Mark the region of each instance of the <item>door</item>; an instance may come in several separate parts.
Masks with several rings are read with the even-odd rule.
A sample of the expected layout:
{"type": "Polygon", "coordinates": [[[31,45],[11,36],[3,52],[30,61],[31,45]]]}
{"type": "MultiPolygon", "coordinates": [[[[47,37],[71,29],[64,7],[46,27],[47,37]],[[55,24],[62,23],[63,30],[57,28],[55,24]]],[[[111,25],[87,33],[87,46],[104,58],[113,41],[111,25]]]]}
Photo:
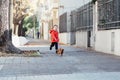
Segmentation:
{"type": "Polygon", "coordinates": [[[87,47],[91,47],[91,31],[88,31],[87,34],[88,39],[86,40],[88,40],[87,43],[87,47]]]}

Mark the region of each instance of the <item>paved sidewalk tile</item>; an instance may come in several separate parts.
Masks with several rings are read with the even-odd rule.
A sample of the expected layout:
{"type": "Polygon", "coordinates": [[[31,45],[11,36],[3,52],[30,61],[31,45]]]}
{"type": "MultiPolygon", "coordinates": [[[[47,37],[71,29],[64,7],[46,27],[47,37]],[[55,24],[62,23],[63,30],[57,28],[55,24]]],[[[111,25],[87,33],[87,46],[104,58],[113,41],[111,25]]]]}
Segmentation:
{"type": "Polygon", "coordinates": [[[6,59],[5,64],[9,64],[13,63],[13,61],[14,57],[6,57],[6,59]]]}
{"type": "Polygon", "coordinates": [[[8,79],[6,80],[16,80],[16,77],[8,77],[8,79]]]}
{"type": "Polygon", "coordinates": [[[0,57],[0,64],[4,64],[6,60],[6,57],[0,57]]]}
{"type": "Polygon", "coordinates": [[[18,64],[16,63],[20,64],[21,63],[21,59],[23,58],[19,57],[14,57],[13,62],[13,64],[18,64]]]}
{"type": "Polygon", "coordinates": [[[0,65],[0,71],[2,69],[4,65],[0,65]]]}
{"type": "Polygon", "coordinates": [[[0,77],[0,80],[8,80],[8,77],[0,77]]]}
{"type": "Polygon", "coordinates": [[[17,80],[34,80],[34,76],[23,76],[21,77],[17,77],[17,80]]]}
{"type": "Polygon", "coordinates": [[[0,77],[0,80],[120,80],[120,74],[119,76],[120,72],[104,72],[102,73],[81,73],[67,74],[52,75],[47,75],[33,76],[24,76],[10,77],[0,77]]]}
{"type": "Polygon", "coordinates": [[[16,77],[0,77],[0,80],[16,80],[16,77]]]}
{"type": "Polygon", "coordinates": [[[118,72],[109,72],[107,73],[83,73],[73,74],[69,74],[55,75],[45,75],[41,76],[43,75],[36,77],[38,78],[33,80],[120,80],[120,74],[119,76],[120,72],[116,73],[118,72]]]}

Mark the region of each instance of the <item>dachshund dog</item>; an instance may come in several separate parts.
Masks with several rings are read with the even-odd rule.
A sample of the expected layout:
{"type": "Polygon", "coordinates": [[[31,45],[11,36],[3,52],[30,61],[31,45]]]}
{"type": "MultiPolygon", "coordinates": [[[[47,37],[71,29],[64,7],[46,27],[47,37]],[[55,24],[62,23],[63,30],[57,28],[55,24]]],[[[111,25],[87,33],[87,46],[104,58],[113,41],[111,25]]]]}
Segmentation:
{"type": "Polygon", "coordinates": [[[56,52],[56,54],[63,56],[64,50],[65,49],[59,48],[56,52]]]}

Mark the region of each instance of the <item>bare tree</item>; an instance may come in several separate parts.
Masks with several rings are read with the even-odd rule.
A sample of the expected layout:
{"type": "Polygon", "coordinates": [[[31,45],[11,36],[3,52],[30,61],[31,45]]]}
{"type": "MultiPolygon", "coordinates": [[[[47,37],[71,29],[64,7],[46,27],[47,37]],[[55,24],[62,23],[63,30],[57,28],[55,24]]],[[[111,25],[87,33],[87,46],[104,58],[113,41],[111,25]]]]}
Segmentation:
{"type": "Polygon", "coordinates": [[[13,14],[13,18],[14,30],[14,34],[19,35],[17,34],[21,34],[18,36],[21,36],[22,26],[23,25],[21,25],[23,20],[28,14],[27,15],[26,11],[29,7],[28,2],[27,0],[24,0],[24,3],[23,0],[16,0],[18,1],[14,0],[13,1],[13,11],[14,9],[13,14]],[[20,31],[18,31],[19,33],[16,34],[16,32],[17,30],[16,29],[17,25],[19,28],[18,30],[20,31]]]}

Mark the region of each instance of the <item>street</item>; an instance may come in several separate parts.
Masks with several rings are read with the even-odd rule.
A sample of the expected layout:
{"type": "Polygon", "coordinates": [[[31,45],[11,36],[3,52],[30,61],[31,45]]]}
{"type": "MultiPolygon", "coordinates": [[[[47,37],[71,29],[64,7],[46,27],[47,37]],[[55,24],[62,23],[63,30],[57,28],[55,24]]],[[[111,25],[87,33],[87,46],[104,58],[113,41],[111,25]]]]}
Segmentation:
{"type": "Polygon", "coordinates": [[[19,47],[20,49],[25,50],[39,50],[41,54],[40,55],[42,56],[38,57],[0,57],[0,80],[120,80],[120,57],[118,56],[102,53],[93,51],[89,51],[82,49],[70,46],[65,45],[59,46],[65,49],[64,55],[62,57],[56,54],[54,48],[51,52],[49,49],[49,42],[41,40],[41,41],[38,40],[32,41],[32,45],[31,46],[29,41],[29,45],[19,47]],[[40,44],[37,44],[35,43],[39,43],[40,44]],[[41,42],[42,45],[40,45],[41,42]]]}

